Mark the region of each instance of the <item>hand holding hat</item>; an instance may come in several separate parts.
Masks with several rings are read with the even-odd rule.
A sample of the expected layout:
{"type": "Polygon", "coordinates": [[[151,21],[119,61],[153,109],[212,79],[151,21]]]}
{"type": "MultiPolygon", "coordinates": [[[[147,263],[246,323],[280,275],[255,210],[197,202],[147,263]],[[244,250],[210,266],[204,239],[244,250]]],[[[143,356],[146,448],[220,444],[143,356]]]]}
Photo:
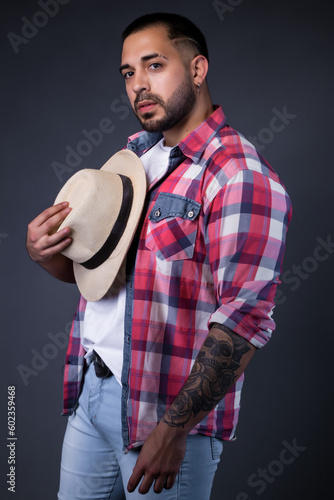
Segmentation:
{"type": "Polygon", "coordinates": [[[68,201],[72,210],[61,225],[58,231],[67,226],[71,228],[72,243],[61,252],[73,261],[73,268],[76,281],[81,294],[89,301],[96,301],[103,297],[111,286],[128,251],[137,227],[143,207],[146,193],[146,174],[142,163],[134,152],[127,150],[122,150],[114,155],[104,164],[100,170],[90,169],[84,169],[77,172],[68,180],[59,193],[54,204],[64,201],[68,201]]]}

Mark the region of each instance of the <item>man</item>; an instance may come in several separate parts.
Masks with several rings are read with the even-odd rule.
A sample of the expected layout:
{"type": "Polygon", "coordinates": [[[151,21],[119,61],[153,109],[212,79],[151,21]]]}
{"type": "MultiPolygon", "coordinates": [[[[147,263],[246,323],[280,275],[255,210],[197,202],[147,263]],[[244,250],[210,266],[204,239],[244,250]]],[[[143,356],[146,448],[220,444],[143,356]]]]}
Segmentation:
{"type": "MultiPolygon", "coordinates": [[[[72,330],[65,371],[65,393],[70,401],[63,414],[71,414],[64,441],[59,499],[100,498],[137,498],[138,493],[173,499],[208,499],[224,440],[234,440],[244,370],[257,349],[266,344],[275,326],[271,318],[276,288],[281,270],[287,228],[291,215],[290,200],[277,175],[248,141],[227,125],[221,108],[212,104],[207,83],[208,55],[204,36],[188,19],[172,14],[152,14],[135,20],[124,32],[120,71],[124,78],[128,98],[144,130],[130,138],[127,147],[140,157],[146,170],[149,189],[139,230],[126,259],[126,280],[95,304],[80,300],[72,330]],[[83,388],[79,376],[72,374],[81,372],[85,369],[83,388]],[[105,370],[106,377],[99,379],[99,370],[105,370]]],[[[74,282],[72,263],[60,253],[71,243],[70,228],[53,233],[72,209],[65,203],[48,208],[29,225],[27,245],[30,256],[58,279],[74,282]]]]}

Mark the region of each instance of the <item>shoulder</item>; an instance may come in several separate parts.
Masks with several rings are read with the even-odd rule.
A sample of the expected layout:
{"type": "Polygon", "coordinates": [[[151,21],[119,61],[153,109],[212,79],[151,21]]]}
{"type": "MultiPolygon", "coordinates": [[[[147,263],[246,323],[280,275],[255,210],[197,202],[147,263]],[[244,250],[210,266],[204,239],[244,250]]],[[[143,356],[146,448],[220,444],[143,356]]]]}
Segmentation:
{"type": "Polygon", "coordinates": [[[203,158],[206,164],[205,175],[205,191],[203,194],[209,202],[222,190],[226,190],[227,186],[244,183],[248,184],[268,186],[267,189],[274,189],[287,196],[287,194],[284,186],[275,170],[245,137],[230,126],[224,125],[213,138],[207,148],[203,158]]]}

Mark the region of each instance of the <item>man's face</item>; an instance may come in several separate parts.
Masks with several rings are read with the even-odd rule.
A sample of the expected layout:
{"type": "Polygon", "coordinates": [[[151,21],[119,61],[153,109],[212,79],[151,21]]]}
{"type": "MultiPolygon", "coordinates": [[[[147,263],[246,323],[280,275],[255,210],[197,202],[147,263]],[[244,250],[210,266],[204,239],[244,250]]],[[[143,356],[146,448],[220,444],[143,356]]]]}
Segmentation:
{"type": "Polygon", "coordinates": [[[121,72],[125,80],[126,90],[131,104],[143,128],[150,132],[162,132],[171,129],[187,118],[195,106],[196,100],[196,93],[190,70],[186,68],[179,53],[168,38],[166,29],[161,27],[153,27],[133,34],[127,37],[124,42],[121,60],[121,72]]]}

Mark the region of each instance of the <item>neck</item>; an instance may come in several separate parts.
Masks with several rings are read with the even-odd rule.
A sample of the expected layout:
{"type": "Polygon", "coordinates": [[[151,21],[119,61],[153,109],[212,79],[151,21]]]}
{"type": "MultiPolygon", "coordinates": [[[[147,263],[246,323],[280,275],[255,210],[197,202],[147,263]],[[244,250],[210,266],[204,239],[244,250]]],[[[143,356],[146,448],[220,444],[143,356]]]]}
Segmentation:
{"type": "Polygon", "coordinates": [[[200,94],[197,99],[197,102],[194,109],[192,110],[191,114],[186,116],[178,125],[169,130],[163,132],[164,137],[166,146],[174,147],[176,145],[182,140],[191,132],[195,129],[212,114],[213,110],[213,105],[208,91],[204,88],[200,90],[200,94]]]}

